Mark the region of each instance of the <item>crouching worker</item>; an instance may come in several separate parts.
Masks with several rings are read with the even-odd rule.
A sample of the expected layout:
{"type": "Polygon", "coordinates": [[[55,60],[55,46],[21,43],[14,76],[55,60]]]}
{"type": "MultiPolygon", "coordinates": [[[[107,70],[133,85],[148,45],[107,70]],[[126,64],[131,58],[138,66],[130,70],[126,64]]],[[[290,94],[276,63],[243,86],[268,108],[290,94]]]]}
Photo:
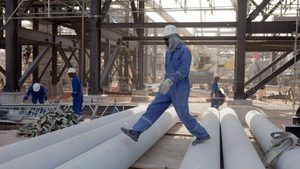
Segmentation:
{"type": "Polygon", "coordinates": [[[73,105],[72,107],[75,114],[76,114],[78,122],[79,121],[83,121],[83,114],[82,110],[83,98],[83,92],[82,88],[81,81],[77,75],[77,73],[75,69],[73,68],[69,68],[67,72],[68,76],[71,78],[72,84],[72,89],[73,105]]]}
{"type": "Polygon", "coordinates": [[[35,83],[31,85],[27,91],[23,98],[23,102],[24,102],[29,99],[30,95],[32,99],[32,103],[34,104],[37,104],[38,101],[40,104],[44,104],[45,101],[47,101],[47,92],[46,88],[42,85],[38,83],[35,83]]]}

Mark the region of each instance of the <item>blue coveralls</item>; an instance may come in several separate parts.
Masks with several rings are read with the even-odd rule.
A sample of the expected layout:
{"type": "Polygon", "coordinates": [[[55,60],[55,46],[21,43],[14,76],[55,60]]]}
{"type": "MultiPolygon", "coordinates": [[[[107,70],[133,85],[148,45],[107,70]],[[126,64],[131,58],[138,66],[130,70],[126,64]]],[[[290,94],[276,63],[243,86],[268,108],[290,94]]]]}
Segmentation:
{"type": "Polygon", "coordinates": [[[75,76],[72,79],[72,91],[73,103],[73,107],[72,107],[75,114],[80,115],[82,115],[82,109],[83,97],[83,93],[81,83],[81,81],[77,75],[73,75],[75,76]]]}
{"type": "Polygon", "coordinates": [[[31,94],[32,99],[32,103],[34,104],[38,104],[37,103],[38,100],[40,104],[43,104],[46,99],[47,101],[47,91],[44,86],[41,85],[40,88],[41,89],[37,92],[33,91],[33,85],[31,85],[27,91],[24,97],[23,96],[23,100],[27,100],[30,96],[31,94]]]}
{"type": "Polygon", "coordinates": [[[198,123],[196,119],[189,114],[188,100],[190,91],[190,86],[188,78],[189,73],[190,69],[191,59],[191,54],[189,50],[185,46],[182,42],[181,42],[172,53],[168,51],[166,53],[165,67],[166,73],[165,78],[170,79],[173,83],[169,91],[165,95],[158,92],[155,98],[152,102],[148,107],[146,112],[142,116],[133,126],[132,130],[137,131],[142,133],[150,127],[164,112],[169,106],[172,103],[180,119],[189,131],[191,133],[198,138],[202,138],[207,137],[208,134],[206,130],[198,123]]]}
{"type": "Polygon", "coordinates": [[[212,90],[211,95],[212,96],[211,99],[211,107],[218,108],[219,108],[219,106],[221,101],[220,98],[221,100],[219,93],[219,89],[218,84],[216,80],[215,79],[212,83],[211,90],[212,90]]]}

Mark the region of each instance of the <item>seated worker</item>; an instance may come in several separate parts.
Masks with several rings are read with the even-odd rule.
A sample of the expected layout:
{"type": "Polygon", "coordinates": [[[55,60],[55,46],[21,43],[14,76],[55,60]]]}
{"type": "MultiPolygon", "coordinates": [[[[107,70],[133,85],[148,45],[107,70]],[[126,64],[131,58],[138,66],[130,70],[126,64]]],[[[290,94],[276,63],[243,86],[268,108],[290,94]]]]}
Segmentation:
{"type": "Polygon", "coordinates": [[[31,94],[32,99],[32,103],[36,105],[38,100],[40,104],[43,104],[47,99],[47,92],[46,88],[42,85],[38,83],[34,83],[34,84],[30,86],[25,95],[23,98],[23,102],[25,102],[30,96],[31,94]]]}

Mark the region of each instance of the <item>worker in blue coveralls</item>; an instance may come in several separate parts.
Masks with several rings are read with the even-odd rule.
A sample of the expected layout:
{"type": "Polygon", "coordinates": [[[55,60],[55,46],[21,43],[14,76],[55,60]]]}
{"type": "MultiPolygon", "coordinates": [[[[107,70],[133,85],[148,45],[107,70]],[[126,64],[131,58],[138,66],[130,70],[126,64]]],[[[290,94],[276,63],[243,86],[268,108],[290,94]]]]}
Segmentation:
{"type": "Polygon", "coordinates": [[[42,85],[38,83],[35,83],[31,85],[27,91],[23,98],[23,102],[24,102],[29,99],[30,95],[32,99],[32,103],[34,104],[37,104],[38,101],[40,104],[44,104],[45,101],[47,101],[47,92],[46,88],[42,85]]]}
{"type": "Polygon", "coordinates": [[[83,92],[82,88],[81,81],[77,75],[75,68],[69,68],[67,72],[68,76],[71,78],[72,84],[72,89],[73,105],[72,107],[75,114],[76,114],[78,122],[79,121],[83,121],[83,114],[82,110],[83,98],[83,92]]]}
{"type": "Polygon", "coordinates": [[[220,77],[219,76],[215,76],[214,80],[212,81],[211,90],[211,107],[213,107],[217,109],[219,108],[221,102],[220,91],[218,84],[218,82],[220,79],[220,77]]]}
{"type": "Polygon", "coordinates": [[[148,106],[147,110],[137,122],[133,125],[132,129],[121,128],[121,131],[128,136],[133,140],[137,142],[140,135],[146,130],[152,126],[155,122],[165,111],[170,105],[172,103],[179,117],[182,122],[187,128],[190,133],[197,137],[193,140],[192,145],[198,144],[210,139],[210,135],[208,133],[205,128],[200,125],[195,118],[191,116],[189,112],[188,101],[190,90],[190,86],[188,76],[189,76],[191,61],[191,54],[189,50],[180,39],[178,34],[174,25],[167,25],[164,29],[163,33],[164,39],[167,49],[165,60],[165,80],[161,83],[159,87],[159,91],[156,96],[152,103],[148,106]]]}

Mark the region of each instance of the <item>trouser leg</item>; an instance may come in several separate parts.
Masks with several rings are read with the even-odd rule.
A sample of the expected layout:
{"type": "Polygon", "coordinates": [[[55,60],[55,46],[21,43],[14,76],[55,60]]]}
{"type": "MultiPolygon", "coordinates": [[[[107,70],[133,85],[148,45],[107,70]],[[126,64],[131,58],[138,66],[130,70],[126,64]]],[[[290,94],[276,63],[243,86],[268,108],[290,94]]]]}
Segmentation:
{"type": "Polygon", "coordinates": [[[169,96],[158,93],[155,98],[152,102],[148,107],[146,111],[142,116],[133,126],[132,130],[137,131],[142,133],[143,132],[152,126],[152,125],[164,112],[169,106],[171,103],[169,96]]]}
{"type": "Polygon", "coordinates": [[[173,105],[179,117],[182,122],[186,127],[190,133],[198,138],[202,138],[207,137],[208,134],[205,128],[201,126],[198,122],[194,117],[190,115],[189,110],[187,98],[186,100],[180,99],[174,99],[177,100],[173,102],[173,105]]]}

